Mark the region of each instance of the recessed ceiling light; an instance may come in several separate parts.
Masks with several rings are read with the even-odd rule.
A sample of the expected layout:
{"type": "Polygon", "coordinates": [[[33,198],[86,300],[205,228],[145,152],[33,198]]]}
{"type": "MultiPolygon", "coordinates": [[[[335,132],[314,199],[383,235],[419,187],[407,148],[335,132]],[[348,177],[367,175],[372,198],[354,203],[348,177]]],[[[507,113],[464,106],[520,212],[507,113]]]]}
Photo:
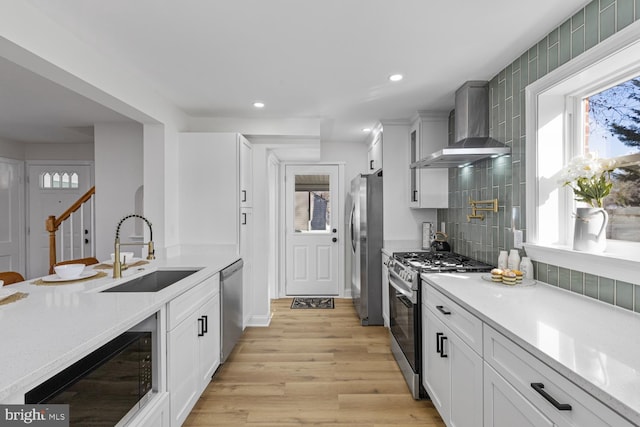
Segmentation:
{"type": "Polygon", "coordinates": [[[365,133],[371,132],[371,129],[369,128],[364,128],[363,127],[362,132],[367,132],[365,133]]]}
{"type": "Polygon", "coordinates": [[[253,103],[253,106],[256,108],[264,108],[265,106],[265,104],[263,102],[257,101],[253,103]]]}
{"type": "Polygon", "coordinates": [[[397,82],[402,80],[403,79],[403,75],[401,74],[393,74],[389,76],[389,80],[393,82],[397,82]]]}

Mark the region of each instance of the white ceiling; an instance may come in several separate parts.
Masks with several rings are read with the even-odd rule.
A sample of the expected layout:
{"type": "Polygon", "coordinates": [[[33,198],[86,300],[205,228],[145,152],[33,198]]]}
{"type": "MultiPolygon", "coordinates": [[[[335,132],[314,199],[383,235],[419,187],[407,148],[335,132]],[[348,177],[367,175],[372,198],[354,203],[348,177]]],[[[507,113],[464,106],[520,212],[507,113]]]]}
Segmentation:
{"type": "MultiPolygon", "coordinates": [[[[577,10],[587,4],[587,0],[487,0],[237,0],[109,0],[28,0],[33,5],[104,55],[126,63],[146,78],[159,93],[190,115],[245,118],[322,118],[321,139],[328,141],[360,141],[365,138],[360,128],[373,126],[378,119],[408,119],[418,110],[450,110],[453,106],[453,92],[466,80],[489,79],[577,10]],[[392,84],[386,78],[393,73],[403,73],[406,79],[392,84]],[[251,105],[256,99],[265,102],[266,108],[257,111],[251,105]]],[[[100,109],[91,107],[59,88],[51,89],[39,81],[37,86],[30,83],[25,89],[23,106],[1,101],[0,114],[8,113],[0,123],[0,135],[17,139],[39,138],[38,127],[60,123],[64,128],[88,126],[100,109]],[[51,102],[44,104],[33,103],[34,86],[51,102]]],[[[0,63],[0,90],[9,90],[8,86],[22,87],[14,80],[9,86],[6,82],[5,64],[0,63]]],[[[101,111],[108,118],[113,113],[101,111]]]]}

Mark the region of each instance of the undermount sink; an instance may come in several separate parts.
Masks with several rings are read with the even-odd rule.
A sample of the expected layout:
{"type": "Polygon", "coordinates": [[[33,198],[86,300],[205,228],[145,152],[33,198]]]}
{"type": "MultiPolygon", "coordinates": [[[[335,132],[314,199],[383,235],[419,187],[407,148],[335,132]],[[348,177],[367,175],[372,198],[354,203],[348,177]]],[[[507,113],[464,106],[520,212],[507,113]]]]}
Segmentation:
{"type": "Polygon", "coordinates": [[[199,271],[197,268],[193,270],[159,270],[146,275],[142,276],[105,290],[100,292],[157,292],[199,271]]]}

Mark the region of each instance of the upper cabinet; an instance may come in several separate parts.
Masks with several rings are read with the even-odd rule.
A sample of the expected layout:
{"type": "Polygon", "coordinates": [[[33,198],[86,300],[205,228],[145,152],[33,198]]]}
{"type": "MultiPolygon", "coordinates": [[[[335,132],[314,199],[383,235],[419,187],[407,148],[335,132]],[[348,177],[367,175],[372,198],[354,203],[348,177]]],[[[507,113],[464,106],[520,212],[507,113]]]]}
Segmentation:
{"type": "Polygon", "coordinates": [[[377,132],[377,134],[369,148],[368,153],[368,172],[372,173],[383,168],[383,156],[382,145],[383,143],[382,132],[377,132]]]}
{"type": "Polygon", "coordinates": [[[252,183],[253,179],[252,172],[253,168],[252,163],[252,148],[250,143],[240,134],[238,143],[240,156],[240,206],[244,208],[247,207],[252,207],[252,202],[253,198],[252,191],[252,183]]]}
{"type": "MultiPolygon", "coordinates": [[[[412,122],[409,138],[409,154],[408,165],[446,146],[448,141],[448,116],[444,114],[439,114],[420,112],[412,122]]],[[[409,208],[448,208],[448,169],[409,169],[409,208]]]]}

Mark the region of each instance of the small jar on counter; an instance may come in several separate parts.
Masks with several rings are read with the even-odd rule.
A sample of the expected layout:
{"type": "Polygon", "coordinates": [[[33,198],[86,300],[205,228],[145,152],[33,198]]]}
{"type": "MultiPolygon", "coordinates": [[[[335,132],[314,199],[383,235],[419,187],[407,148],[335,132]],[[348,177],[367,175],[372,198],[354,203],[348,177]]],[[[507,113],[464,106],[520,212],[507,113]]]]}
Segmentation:
{"type": "Polygon", "coordinates": [[[501,269],[503,270],[507,268],[508,264],[508,258],[507,251],[502,249],[499,253],[497,268],[501,269]]]}
{"type": "Polygon", "coordinates": [[[523,274],[523,278],[530,279],[534,279],[534,268],[532,263],[529,257],[523,257],[520,264],[520,270],[521,270],[523,274]]]}
{"type": "Polygon", "coordinates": [[[518,270],[520,266],[520,258],[519,253],[517,249],[511,249],[508,258],[508,262],[507,264],[509,269],[514,270],[518,270]]]}

